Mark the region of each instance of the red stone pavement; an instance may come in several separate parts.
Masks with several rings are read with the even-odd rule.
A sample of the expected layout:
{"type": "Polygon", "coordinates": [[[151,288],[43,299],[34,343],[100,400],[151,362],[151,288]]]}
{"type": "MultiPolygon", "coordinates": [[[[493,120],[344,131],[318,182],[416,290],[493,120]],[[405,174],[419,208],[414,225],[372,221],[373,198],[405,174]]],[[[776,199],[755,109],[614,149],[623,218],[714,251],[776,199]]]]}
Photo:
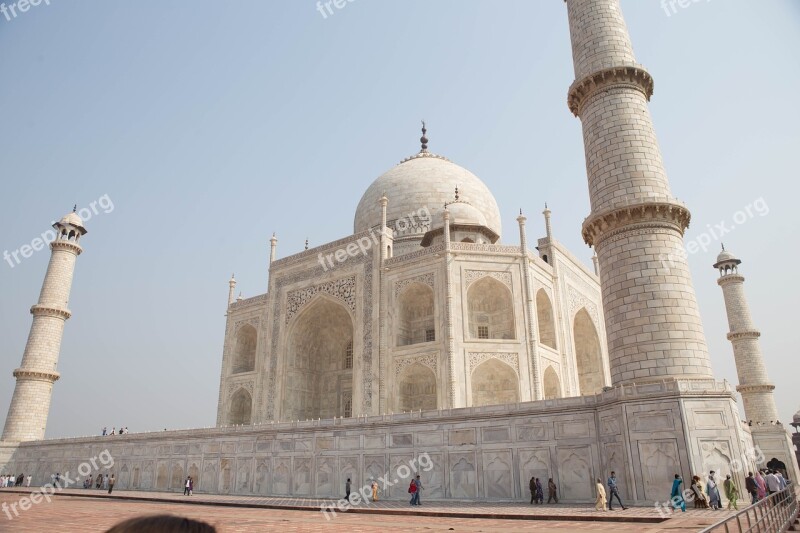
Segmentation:
{"type": "Polygon", "coordinates": [[[321,531],[437,531],[490,532],[529,531],[545,528],[559,531],[672,532],[696,532],[728,516],[728,511],[686,511],[663,521],[652,507],[639,507],[622,510],[599,512],[589,505],[529,505],[513,502],[423,502],[422,507],[410,507],[406,501],[386,501],[361,505],[352,512],[340,513],[328,521],[319,509],[324,500],[212,495],[195,495],[187,498],[178,493],[131,491],[116,491],[109,497],[106,491],[66,489],[16,515],[9,507],[30,494],[30,490],[0,489],[0,505],[8,504],[0,513],[0,532],[41,532],[56,528],[62,531],[104,531],[117,522],[130,517],[163,513],[180,515],[206,521],[218,527],[221,532],[256,532],[276,530],[290,532],[321,531]]]}

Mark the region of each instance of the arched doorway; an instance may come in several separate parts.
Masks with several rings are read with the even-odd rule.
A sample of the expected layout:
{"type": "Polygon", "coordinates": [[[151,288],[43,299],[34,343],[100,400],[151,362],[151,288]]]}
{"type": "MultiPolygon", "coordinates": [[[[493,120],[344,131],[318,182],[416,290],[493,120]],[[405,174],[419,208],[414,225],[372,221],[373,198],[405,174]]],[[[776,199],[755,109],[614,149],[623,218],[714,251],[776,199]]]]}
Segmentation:
{"type": "Polygon", "coordinates": [[[236,335],[236,340],[234,350],[232,369],[232,374],[255,371],[255,361],[257,338],[257,332],[253,326],[246,324],[239,329],[236,335]]]}
{"type": "Polygon", "coordinates": [[[398,380],[398,410],[403,412],[408,411],[433,410],[437,408],[437,398],[436,377],[433,371],[429,368],[419,363],[415,363],[405,368],[401,373],[398,380]]]}
{"type": "Polygon", "coordinates": [[[248,425],[252,423],[252,399],[250,394],[245,388],[240,388],[235,392],[230,401],[228,423],[230,425],[248,425]]]}
{"type": "Polygon", "coordinates": [[[346,308],[326,296],[318,296],[316,300],[308,305],[294,321],[289,331],[284,387],[283,420],[300,420],[352,416],[347,404],[353,393],[353,359],[358,357],[352,352],[353,332],[353,322],[346,308]]]}
{"type": "Polygon", "coordinates": [[[513,305],[511,292],[506,285],[489,276],[487,276],[472,284],[467,291],[468,314],[469,324],[469,335],[471,339],[516,339],[514,323],[513,305]]]}
{"type": "Polygon", "coordinates": [[[430,286],[415,282],[406,287],[398,297],[398,315],[396,331],[396,346],[401,346],[434,341],[436,337],[434,319],[434,292],[430,286]]]}
{"type": "Polygon", "coordinates": [[[536,296],[536,303],[539,338],[540,343],[551,348],[556,349],[556,343],[555,324],[553,307],[549,297],[543,288],[538,290],[536,296]]]}
{"type": "Polygon", "coordinates": [[[575,342],[576,364],[578,372],[580,395],[591,395],[601,392],[604,385],[604,378],[600,340],[594,324],[587,310],[583,307],[575,316],[573,328],[573,333],[575,342]]]}
{"type": "Polygon", "coordinates": [[[557,374],[552,366],[548,366],[543,375],[543,379],[544,399],[553,399],[561,397],[561,391],[560,381],[557,374]]]}
{"type": "Polygon", "coordinates": [[[472,406],[478,406],[512,403],[519,402],[519,379],[513,368],[497,359],[491,358],[476,367],[473,371],[471,376],[472,406]]]}

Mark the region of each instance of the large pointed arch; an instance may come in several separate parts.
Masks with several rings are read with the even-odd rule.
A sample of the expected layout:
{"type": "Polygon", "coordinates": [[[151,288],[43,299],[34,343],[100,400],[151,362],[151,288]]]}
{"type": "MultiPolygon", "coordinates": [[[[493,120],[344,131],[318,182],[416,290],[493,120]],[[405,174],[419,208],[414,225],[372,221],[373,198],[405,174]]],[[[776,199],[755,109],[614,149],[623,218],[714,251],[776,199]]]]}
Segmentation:
{"type": "Polygon", "coordinates": [[[307,304],[300,314],[295,317],[290,325],[287,340],[287,352],[285,357],[283,419],[299,420],[353,416],[348,401],[352,402],[354,366],[353,362],[357,357],[357,353],[353,352],[354,328],[352,318],[347,309],[339,301],[321,293],[307,304]]]}
{"type": "Polygon", "coordinates": [[[556,340],[556,333],[554,313],[552,303],[546,291],[542,288],[537,291],[536,298],[536,304],[539,340],[540,343],[553,349],[557,349],[556,340]]]}
{"type": "Polygon", "coordinates": [[[581,308],[576,314],[573,323],[573,333],[575,345],[576,364],[580,391],[580,395],[591,395],[601,392],[604,385],[604,377],[600,339],[593,321],[585,308],[581,308]]]}
{"type": "Polygon", "coordinates": [[[471,284],[467,291],[469,334],[470,339],[516,339],[512,295],[510,289],[504,284],[490,276],[486,276],[471,284]]]}

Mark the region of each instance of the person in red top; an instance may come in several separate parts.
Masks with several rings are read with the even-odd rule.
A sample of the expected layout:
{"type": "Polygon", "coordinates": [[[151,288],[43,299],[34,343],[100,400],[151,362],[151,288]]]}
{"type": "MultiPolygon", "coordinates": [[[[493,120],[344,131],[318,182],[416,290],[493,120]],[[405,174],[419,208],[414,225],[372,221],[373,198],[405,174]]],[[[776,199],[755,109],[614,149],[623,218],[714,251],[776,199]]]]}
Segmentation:
{"type": "Polygon", "coordinates": [[[416,494],[417,490],[417,486],[414,480],[412,478],[408,491],[411,495],[410,505],[415,505],[416,494]]]}

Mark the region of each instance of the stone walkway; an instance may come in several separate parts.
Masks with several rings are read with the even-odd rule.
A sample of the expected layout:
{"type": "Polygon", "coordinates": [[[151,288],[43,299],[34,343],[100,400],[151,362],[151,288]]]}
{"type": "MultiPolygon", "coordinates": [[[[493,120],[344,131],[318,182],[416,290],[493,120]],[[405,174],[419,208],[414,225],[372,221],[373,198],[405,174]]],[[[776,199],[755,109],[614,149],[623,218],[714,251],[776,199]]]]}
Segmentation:
{"type": "Polygon", "coordinates": [[[103,531],[122,519],[140,515],[160,513],[177,514],[207,521],[217,526],[223,532],[252,532],[276,528],[282,531],[316,531],[323,529],[334,531],[415,531],[428,530],[484,532],[532,531],[543,527],[560,531],[673,532],[695,532],[724,518],[728,513],[724,511],[688,511],[663,520],[652,507],[639,507],[598,513],[591,505],[549,505],[537,506],[511,502],[423,502],[422,507],[410,507],[407,502],[385,501],[357,506],[352,511],[325,516],[320,511],[320,506],[328,500],[214,495],[197,495],[186,497],[179,493],[131,491],[115,491],[110,497],[106,491],[67,489],[56,494],[49,503],[44,501],[17,515],[10,511],[11,521],[5,511],[31,492],[18,489],[0,489],[0,505],[7,504],[0,516],[0,531],[43,531],[53,524],[68,531],[103,531]]]}

